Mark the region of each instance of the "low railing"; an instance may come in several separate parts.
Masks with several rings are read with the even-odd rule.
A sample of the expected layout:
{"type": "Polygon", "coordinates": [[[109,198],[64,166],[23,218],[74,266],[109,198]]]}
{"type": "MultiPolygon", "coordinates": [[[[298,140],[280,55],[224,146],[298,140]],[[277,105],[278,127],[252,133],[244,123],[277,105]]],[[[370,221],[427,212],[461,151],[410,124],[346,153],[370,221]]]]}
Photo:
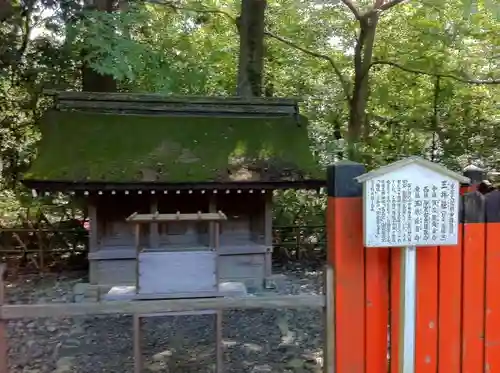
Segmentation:
{"type": "MultiPolygon", "coordinates": [[[[42,227],[32,228],[0,228],[0,260],[9,263],[12,268],[25,268],[31,271],[40,272],[47,270],[53,267],[78,268],[86,265],[86,254],[88,250],[88,233],[83,227],[68,229],[58,229],[42,227]]],[[[294,226],[277,226],[273,227],[274,260],[278,262],[309,261],[321,261],[325,258],[326,236],[325,226],[308,226],[296,225],[294,226]]]]}
{"type": "Polygon", "coordinates": [[[273,227],[273,239],[274,255],[275,259],[283,261],[295,261],[324,259],[326,243],[326,230],[324,225],[297,225],[293,226],[277,226],[273,227]]]}
{"type": "Polygon", "coordinates": [[[61,229],[42,227],[35,227],[31,228],[0,228],[0,261],[7,262],[12,270],[16,270],[22,268],[30,271],[41,272],[58,265],[73,263],[73,267],[81,267],[84,263],[88,249],[88,242],[87,231],[82,228],[61,229]]]}

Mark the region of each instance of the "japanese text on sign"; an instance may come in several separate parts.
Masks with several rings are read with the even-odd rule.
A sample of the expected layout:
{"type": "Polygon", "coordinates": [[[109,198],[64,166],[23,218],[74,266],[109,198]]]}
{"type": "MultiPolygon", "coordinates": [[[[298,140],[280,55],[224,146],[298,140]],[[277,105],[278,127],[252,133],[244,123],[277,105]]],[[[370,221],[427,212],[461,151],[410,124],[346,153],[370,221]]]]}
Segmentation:
{"type": "Polygon", "coordinates": [[[425,183],[407,179],[373,179],[366,182],[365,197],[365,245],[371,247],[425,245],[452,245],[457,243],[458,235],[458,184],[455,180],[443,179],[425,183]]]}

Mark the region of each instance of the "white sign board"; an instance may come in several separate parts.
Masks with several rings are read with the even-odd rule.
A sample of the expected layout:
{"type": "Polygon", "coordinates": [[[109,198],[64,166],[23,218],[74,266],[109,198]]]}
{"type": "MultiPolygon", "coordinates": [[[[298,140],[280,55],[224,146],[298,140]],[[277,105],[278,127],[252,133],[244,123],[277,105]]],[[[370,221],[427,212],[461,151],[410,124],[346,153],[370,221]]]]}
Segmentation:
{"type": "Polygon", "coordinates": [[[459,206],[459,182],[455,179],[430,169],[418,163],[411,163],[397,169],[364,181],[364,243],[366,247],[388,247],[421,246],[454,245],[458,244],[459,206]]]}

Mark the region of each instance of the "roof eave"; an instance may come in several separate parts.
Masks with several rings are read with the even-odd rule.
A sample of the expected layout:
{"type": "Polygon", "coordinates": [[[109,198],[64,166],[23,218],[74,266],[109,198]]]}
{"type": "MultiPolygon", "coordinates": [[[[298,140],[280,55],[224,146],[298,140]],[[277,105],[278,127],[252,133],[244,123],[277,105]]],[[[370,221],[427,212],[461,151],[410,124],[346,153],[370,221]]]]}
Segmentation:
{"type": "Polygon", "coordinates": [[[357,177],[356,180],[361,183],[368,181],[376,177],[380,177],[386,174],[411,164],[416,164],[448,177],[457,181],[464,184],[470,184],[470,178],[466,177],[448,169],[440,164],[434,163],[417,156],[411,156],[403,159],[364,174],[357,177]]]}
{"type": "Polygon", "coordinates": [[[62,192],[69,191],[91,191],[95,190],[104,191],[114,191],[136,190],[155,191],[178,190],[239,190],[262,189],[272,190],[277,189],[318,189],[326,186],[326,179],[314,179],[291,181],[284,180],[278,181],[253,181],[211,182],[186,182],[178,183],[156,182],[113,182],[91,181],[81,182],[25,179],[21,182],[28,188],[37,190],[58,191],[62,192]]]}

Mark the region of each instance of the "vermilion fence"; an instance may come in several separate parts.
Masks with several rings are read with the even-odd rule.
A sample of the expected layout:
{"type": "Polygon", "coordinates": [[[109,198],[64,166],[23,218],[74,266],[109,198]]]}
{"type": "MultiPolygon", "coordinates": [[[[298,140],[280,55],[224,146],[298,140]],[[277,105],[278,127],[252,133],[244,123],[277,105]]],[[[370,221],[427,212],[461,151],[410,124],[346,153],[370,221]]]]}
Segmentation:
{"type": "MultiPolygon", "coordinates": [[[[471,187],[463,189],[459,245],[453,246],[417,248],[416,373],[500,373],[500,190],[483,195],[471,187]]],[[[398,373],[399,354],[398,345],[400,298],[400,248],[363,248],[361,185],[352,179],[364,172],[364,166],[348,162],[342,162],[329,169],[328,208],[327,213],[328,261],[334,265],[335,287],[335,359],[336,373],[398,373]]]]}

